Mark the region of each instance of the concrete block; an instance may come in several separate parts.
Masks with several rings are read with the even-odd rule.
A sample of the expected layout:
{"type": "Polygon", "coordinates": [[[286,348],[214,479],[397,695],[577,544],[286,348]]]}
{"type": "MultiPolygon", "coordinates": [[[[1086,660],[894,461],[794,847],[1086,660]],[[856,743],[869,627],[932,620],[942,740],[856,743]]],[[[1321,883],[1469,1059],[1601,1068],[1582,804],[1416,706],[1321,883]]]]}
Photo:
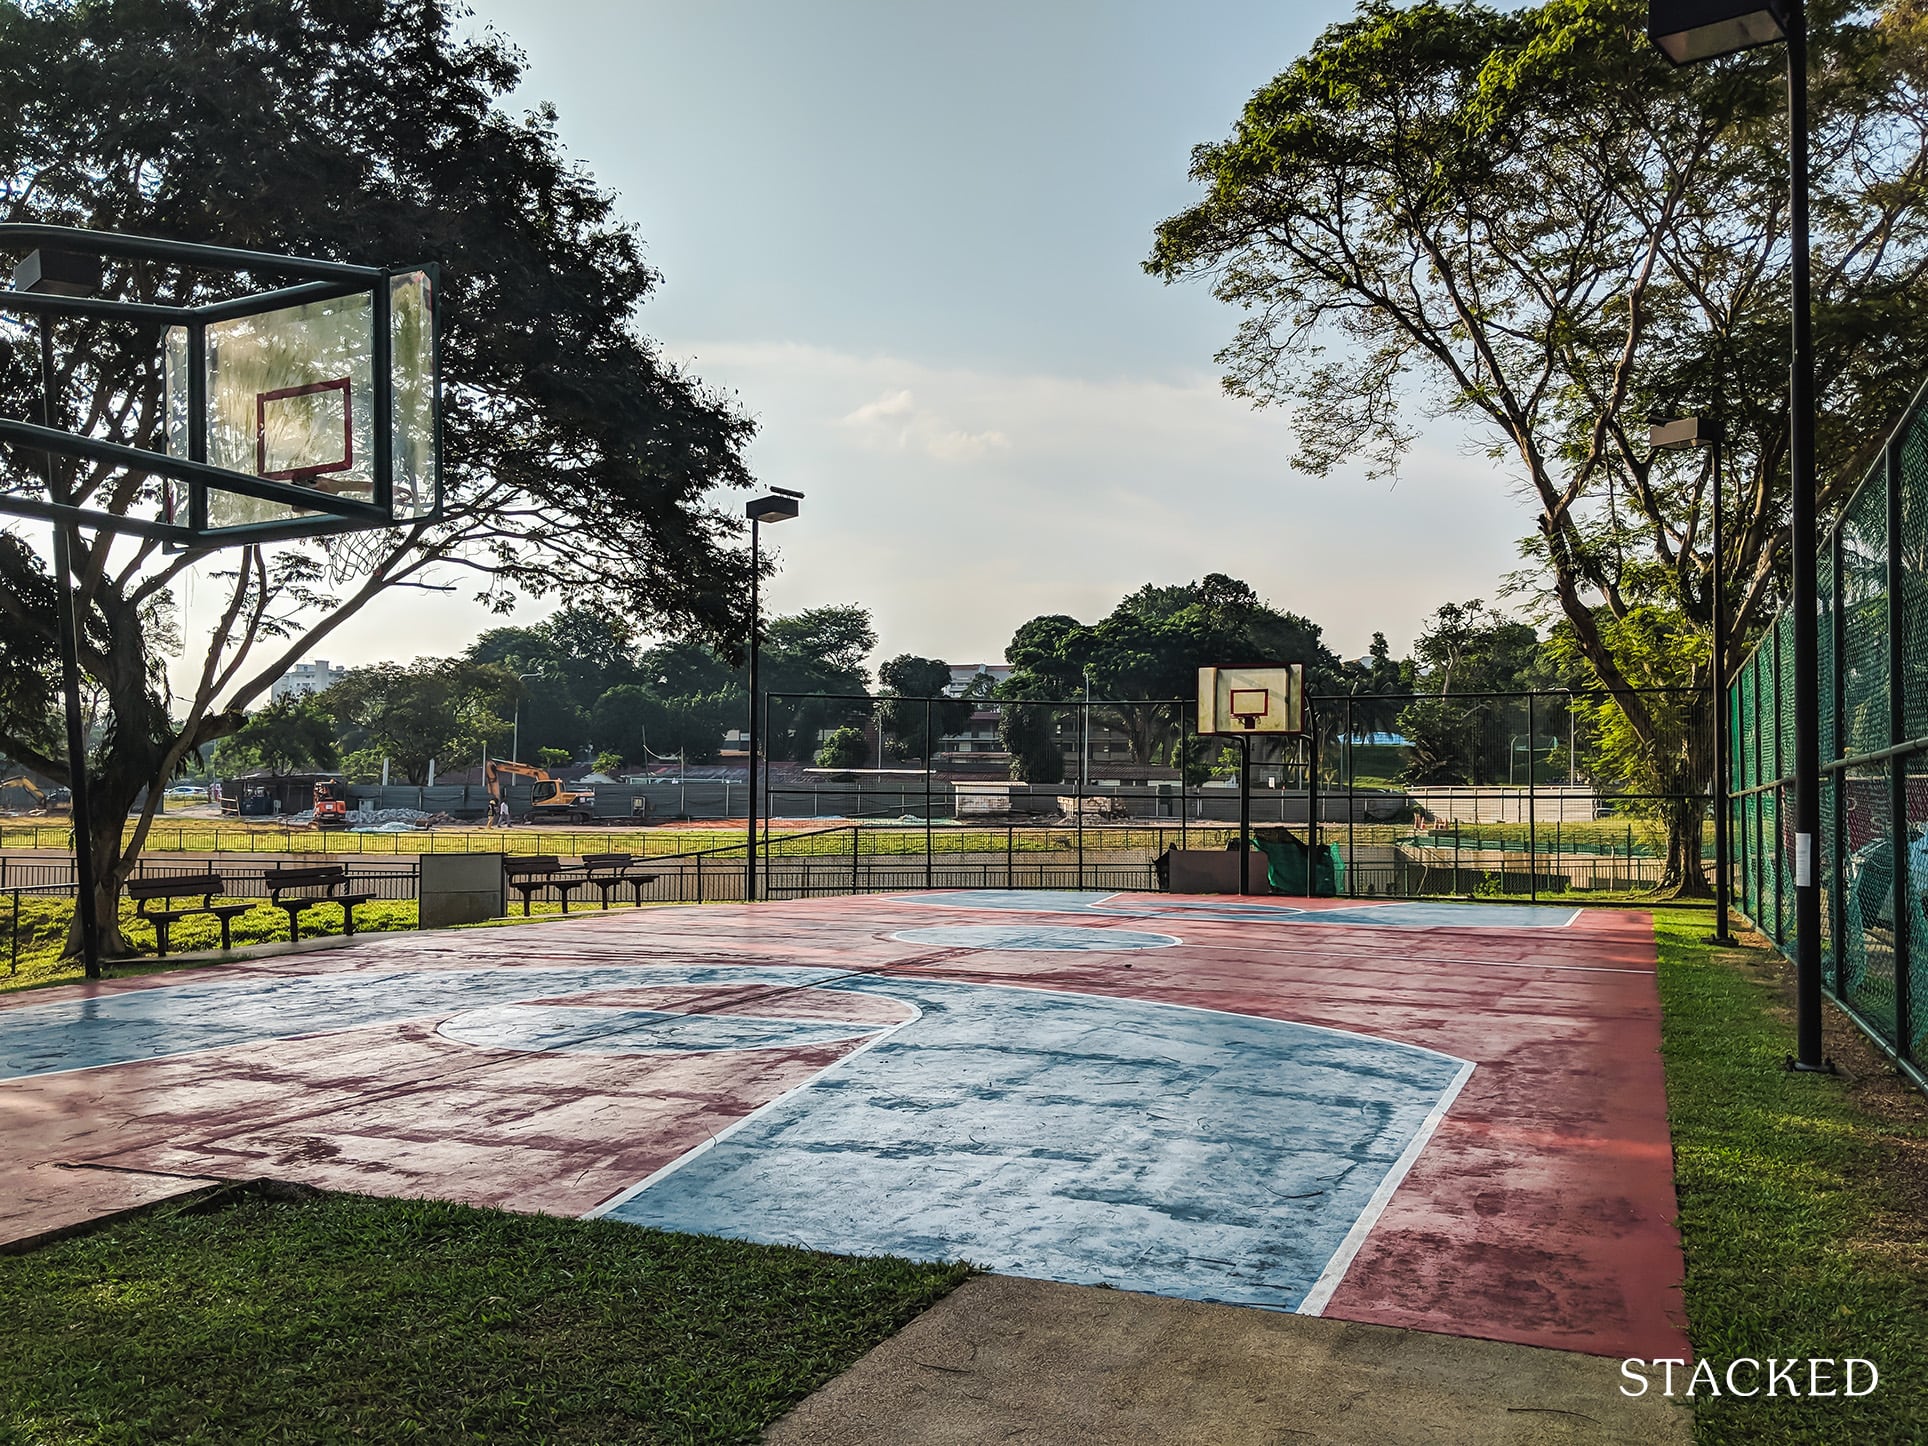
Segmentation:
{"type": "Polygon", "coordinates": [[[418,928],[437,929],[504,916],[505,912],[504,856],[499,853],[451,853],[422,855],[418,907],[418,928]]]}
{"type": "MultiPolygon", "coordinates": [[[[1169,892],[1197,894],[1237,894],[1240,886],[1240,856],[1237,850],[1174,850],[1170,851],[1169,892]]],[[[1253,849],[1251,856],[1250,887],[1255,894],[1267,894],[1267,862],[1264,854],[1253,849]]]]}

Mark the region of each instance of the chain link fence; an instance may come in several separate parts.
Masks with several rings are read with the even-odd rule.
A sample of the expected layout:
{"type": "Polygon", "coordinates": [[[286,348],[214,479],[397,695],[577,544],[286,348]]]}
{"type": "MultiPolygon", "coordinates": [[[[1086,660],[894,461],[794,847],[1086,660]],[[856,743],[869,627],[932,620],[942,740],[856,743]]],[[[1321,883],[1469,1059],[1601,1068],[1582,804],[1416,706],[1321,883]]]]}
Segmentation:
{"type": "MultiPolygon", "coordinates": [[[[1708,690],[1661,689],[1312,697],[1310,739],[1255,736],[1249,770],[1253,827],[1285,827],[1338,850],[1343,894],[1358,897],[1574,898],[1588,903],[1636,899],[1705,875],[1712,848],[1713,707],[1708,690]]],[[[1169,848],[1223,850],[1237,840],[1241,751],[1235,739],[1196,735],[1193,700],[927,698],[769,694],[763,730],[772,750],[758,818],[770,859],[772,897],[781,897],[785,821],[848,822],[846,892],[888,887],[900,873],[915,887],[1156,888],[1158,858],[1169,848]],[[878,864],[917,849],[927,862],[878,864]]],[[[795,888],[804,893],[834,889],[833,870],[805,862],[795,888]]]]}
{"type": "Polygon", "coordinates": [[[1821,833],[1815,844],[1821,893],[1823,986],[1849,1014],[1924,1088],[1923,1057],[1928,1045],[1928,803],[1928,665],[1917,644],[1928,637],[1928,418],[1919,399],[1853,496],[1819,556],[1819,678],[1800,680],[1793,666],[1793,614],[1784,608],[1740,670],[1729,691],[1734,897],[1758,929],[1791,958],[1794,945],[1794,702],[1801,686],[1819,688],[1821,833]]]}

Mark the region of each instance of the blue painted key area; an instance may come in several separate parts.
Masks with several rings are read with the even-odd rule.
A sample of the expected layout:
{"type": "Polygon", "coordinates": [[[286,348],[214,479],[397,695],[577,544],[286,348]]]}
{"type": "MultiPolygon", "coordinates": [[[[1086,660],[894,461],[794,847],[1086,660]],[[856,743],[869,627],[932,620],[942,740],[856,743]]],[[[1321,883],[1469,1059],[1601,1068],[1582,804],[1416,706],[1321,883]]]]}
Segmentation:
{"type": "Polygon", "coordinates": [[[773,1105],[607,1212],[632,1223],[843,1252],[967,1260],[1000,1272],[1218,1301],[1296,1309],[1393,1165],[1463,1068],[1462,1061],[1411,1046],[1282,1022],[1111,998],[875,975],[826,985],[910,1001],[922,1016],[773,1105]]]}

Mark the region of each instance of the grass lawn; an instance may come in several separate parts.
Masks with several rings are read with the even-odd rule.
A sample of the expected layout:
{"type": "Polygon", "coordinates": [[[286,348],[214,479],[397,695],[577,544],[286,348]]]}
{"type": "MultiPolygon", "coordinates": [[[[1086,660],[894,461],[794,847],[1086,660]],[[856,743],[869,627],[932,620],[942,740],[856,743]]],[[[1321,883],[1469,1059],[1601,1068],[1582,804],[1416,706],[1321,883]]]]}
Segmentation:
{"type": "Polygon", "coordinates": [[[1863,1357],[1876,1362],[1881,1388],[1861,1399],[1696,1399],[1696,1436],[1701,1443],[1910,1442],[1928,1440],[1928,1189],[1928,1101],[1896,1075],[1832,1005],[1827,1006],[1827,1052],[1849,1072],[1844,1078],[1789,1074],[1780,1065],[1792,1046],[1791,988],[1785,963],[1767,948],[1715,952],[1699,942],[1710,928],[1705,913],[1657,912],[1665,1058],[1682,1233],[1687,1263],[1686,1302],[1693,1348],[1722,1370],[1732,1357],[1863,1357]]]}
{"type": "Polygon", "coordinates": [[[0,1443],[395,1441],[472,1442],[742,1442],[957,1285],[966,1267],[850,1258],[595,1222],[512,1215],[443,1204],[326,1195],[277,1201],[244,1194],[217,1207],[154,1213],[0,1262],[0,1443]]]}

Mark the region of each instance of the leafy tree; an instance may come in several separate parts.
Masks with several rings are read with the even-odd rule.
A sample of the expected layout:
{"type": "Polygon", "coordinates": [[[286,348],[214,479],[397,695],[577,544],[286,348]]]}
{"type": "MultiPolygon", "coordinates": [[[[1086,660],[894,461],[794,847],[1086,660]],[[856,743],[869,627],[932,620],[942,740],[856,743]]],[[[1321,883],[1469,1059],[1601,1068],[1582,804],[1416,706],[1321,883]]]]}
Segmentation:
{"type": "Polygon", "coordinates": [[[1058,733],[1058,710],[1041,705],[1007,701],[1000,705],[998,730],[1001,747],[1011,755],[1011,771],[1014,778],[1034,784],[1053,784],[1062,782],[1064,777],[1064,756],[1058,733]]]}
{"type": "MultiPolygon", "coordinates": [[[[92,839],[107,953],[121,953],[116,896],[159,806],[156,786],[124,852],[122,823],[142,788],[163,782],[202,746],[233,732],[274,679],[376,596],[473,572],[491,604],[549,591],[699,634],[740,637],[740,522],[711,501],[715,489],[747,484],[741,453],[753,425],[737,408],[659,358],[634,321],[657,281],[636,234],[615,219],[612,198],[561,150],[551,109],[516,119],[499,105],[521,82],[521,58],[498,33],[472,30],[447,0],[341,0],[299,6],[238,0],[91,0],[0,9],[0,143],[8,159],[8,217],[359,260],[427,257],[443,264],[446,520],[393,528],[364,567],[319,542],[240,551],[190,696],[169,698],[162,663],[173,595],[194,555],[168,555],[146,540],[81,535],[74,548],[81,593],[81,659],[107,727],[90,761],[96,809],[92,839]]],[[[88,323],[54,326],[57,423],[144,448],[161,445],[161,369],[152,329],[88,323]]],[[[0,748],[66,782],[52,681],[53,594],[37,554],[16,542],[0,548],[0,713],[0,748]]],[[[143,262],[109,266],[109,293],[191,304],[225,294],[228,280],[143,262]]],[[[153,511],[159,483],[90,464],[66,464],[75,499],[114,511],[153,511]]],[[[31,417],[40,397],[28,329],[12,320],[0,327],[0,412],[31,417]]],[[[0,467],[0,486],[38,492],[39,457],[14,451],[0,467]]]]}
{"type": "Polygon", "coordinates": [[[507,741],[513,726],[508,716],[520,688],[515,676],[503,667],[470,663],[463,659],[421,659],[408,666],[389,662],[351,670],[328,691],[328,703],[343,726],[343,744],[350,750],[373,750],[388,758],[409,784],[425,785],[431,761],[446,769],[480,759],[489,747],[507,741]]]}
{"type": "MultiPolygon", "coordinates": [[[[772,619],[766,626],[761,684],[767,694],[863,694],[870,682],[865,660],[877,644],[869,612],[859,605],[834,605],[772,619]]],[[[859,723],[867,710],[863,702],[815,702],[801,696],[772,700],[765,748],[767,757],[805,763],[815,756],[821,733],[842,725],[859,723]]],[[[747,672],[740,679],[747,700],[747,672]]],[[[746,700],[742,716],[748,718],[746,700]]]]}
{"type": "MultiPolygon", "coordinates": [[[[1739,494],[1722,561],[1736,605],[1721,646],[1736,664],[1785,590],[1788,264],[1783,59],[1776,49],[1676,70],[1644,38],[1646,7],[1631,0],[1556,0],[1526,9],[1370,0],[1249,101],[1231,137],[1192,154],[1204,199],[1161,226],[1146,269],[1170,282],[1203,275],[1246,317],[1221,357],[1231,392],[1293,412],[1299,466],[1321,476],[1349,457],[1390,474],[1414,436],[1414,409],[1456,418],[1482,431],[1506,468],[1499,485],[1525,489],[1539,510],[1528,548],[1534,586],[1620,707],[1641,747],[1665,750],[1670,726],[1653,701],[1626,689],[1636,663],[1615,651],[1613,621],[1654,606],[1711,635],[1710,491],[1706,457],[1648,452],[1647,418],[1711,414],[1726,424],[1729,485],[1739,494]]],[[[1921,204],[1928,177],[1928,21],[1915,6],[1818,5],[1810,11],[1816,334],[1823,509],[1839,501],[1928,366],[1928,209],[1921,204]]],[[[1669,883],[1704,893],[1698,866],[1669,883]]]]}
{"type": "Polygon", "coordinates": [[[732,690],[689,697],[664,697],[649,687],[626,683],[608,690],[597,702],[592,713],[592,730],[599,743],[641,763],[654,763],[666,758],[681,758],[689,762],[711,762],[718,756],[723,734],[742,717],[745,706],[743,694],[732,690]]]}
{"type": "Polygon", "coordinates": [[[1672,690],[1649,695],[1648,705],[1659,730],[1657,742],[1636,733],[1568,627],[1555,628],[1546,648],[1550,659],[1562,669],[1573,691],[1579,761],[1599,789],[1621,795],[1620,810],[1652,822],[1663,833],[1668,854],[1664,877],[1683,877],[1699,870],[1704,807],[1700,798],[1699,743],[1713,726],[1707,694],[1681,687],[1705,662],[1710,640],[1674,612],[1658,608],[1635,608],[1624,617],[1603,616],[1599,622],[1634,686],[1672,690]]]}
{"type": "Polygon", "coordinates": [[[545,769],[550,769],[566,767],[571,761],[571,756],[566,749],[544,747],[537,750],[538,763],[545,769]]]}
{"type": "Polygon", "coordinates": [[[520,758],[532,759],[542,747],[561,747],[573,754],[589,744],[590,718],[573,691],[565,656],[545,626],[496,628],[485,631],[463,655],[475,664],[496,664],[518,675],[537,674],[526,681],[513,735],[520,758]]]}
{"type": "Polygon", "coordinates": [[[595,771],[612,776],[623,768],[625,759],[622,754],[610,751],[596,753],[594,760],[595,771]]]}
{"type": "Polygon", "coordinates": [[[296,692],[272,703],[250,715],[242,727],[216,747],[216,766],[221,772],[230,774],[262,767],[280,774],[334,769],[339,761],[335,718],[320,697],[296,692]]]}
{"type": "Polygon", "coordinates": [[[878,677],[887,700],[879,708],[888,740],[906,757],[929,758],[940,738],[966,726],[975,710],[975,701],[946,698],[944,691],[951,683],[951,668],[943,661],[902,653],[879,666],[878,677]],[[935,737],[926,737],[927,722],[935,737]]]}
{"type": "Polygon", "coordinates": [[[1414,645],[1413,687],[1422,694],[1401,711],[1394,726],[1411,744],[1406,780],[1416,784],[1493,784],[1528,779],[1515,757],[1523,736],[1528,734],[1525,763],[1537,757],[1535,740],[1564,721],[1564,701],[1550,696],[1530,710],[1518,692],[1557,685],[1542,658],[1538,632],[1473,600],[1438,607],[1414,645]],[[1508,696],[1472,696],[1455,702],[1455,693],[1508,696]]]}
{"type": "MultiPolygon", "coordinates": [[[[1147,585],[1124,599],[1099,623],[1088,626],[1062,614],[1035,618],[1020,626],[1005,654],[1014,671],[1004,690],[1007,697],[1081,698],[1088,675],[1094,700],[1188,699],[1196,695],[1198,668],[1215,665],[1259,663],[1305,665],[1308,692],[1330,690],[1339,675],[1339,660],[1322,644],[1320,627],[1299,615],[1278,611],[1262,601],[1248,584],[1219,573],[1197,582],[1169,587],[1147,585]]],[[[1182,706],[1093,707],[1093,721],[1123,734],[1136,762],[1147,764],[1174,757],[1185,714],[1182,706]]]]}
{"type": "Polygon", "coordinates": [[[1345,694],[1350,701],[1340,718],[1350,717],[1353,738],[1362,740],[1374,734],[1393,731],[1403,702],[1401,696],[1411,689],[1409,669],[1391,658],[1389,644],[1384,633],[1374,631],[1367,658],[1341,666],[1336,692],[1345,694]]]}
{"type": "Polygon", "coordinates": [[[820,768],[849,769],[863,766],[869,755],[870,743],[861,729],[846,724],[831,732],[817,753],[815,762],[820,768]]]}

